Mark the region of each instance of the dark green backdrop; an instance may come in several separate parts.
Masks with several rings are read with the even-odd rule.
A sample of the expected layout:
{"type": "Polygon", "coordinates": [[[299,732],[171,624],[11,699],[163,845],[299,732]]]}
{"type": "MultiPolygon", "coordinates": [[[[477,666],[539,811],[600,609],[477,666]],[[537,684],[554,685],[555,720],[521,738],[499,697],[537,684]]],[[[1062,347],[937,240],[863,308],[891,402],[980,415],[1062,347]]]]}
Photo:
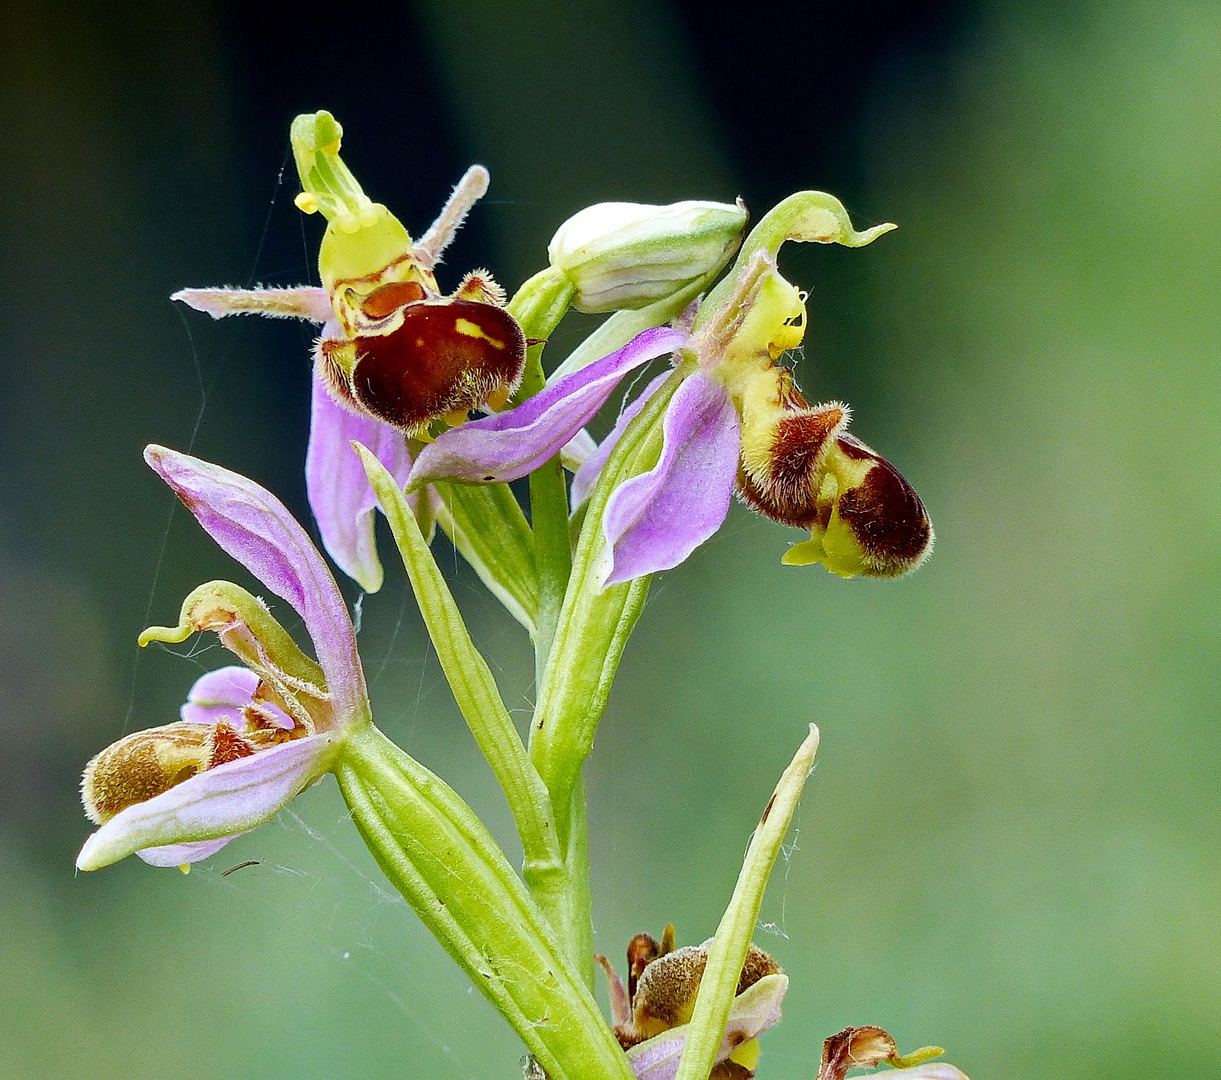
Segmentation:
{"type": "MultiPolygon", "coordinates": [[[[862,224],[894,219],[902,228],[864,251],[785,249],[784,269],[810,291],[811,328],[798,374],[810,397],[851,401],[856,432],[894,460],[924,495],[940,536],[934,560],[913,579],[879,585],[778,565],[795,534],[734,509],[724,530],[679,570],[661,577],[625,659],[589,770],[598,947],[618,956],[632,933],[675,921],[685,942],[712,932],[762,802],[810,719],[823,727],[823,748],[758,936],[794,976],[784,1023],[766,1038],[760,1080],[810,1080],[822,1038],[848,1023],[882,1023],[907,1047],[937,1041],[974,1080],[1221,1075],[1218,659],[1221,583],[1219,292],[1221,4],[973,0],[941,4],[445,3],[342,5],[57,5],[32,1],[3,9],[0,271],[5,337],[0,414],[0,1072],[6,1079],[513,1077],[516,1040],[380,880],[330,781],[187,877],[135,862],[74,879],[71,861],[87,830],[74,790],[84,760],[123,732],[172,720],[186,687],[220,652],[135,651],[146,621],[166,622],[198,582],[236,573],[139,461],[154,438],[256,476],[306,516],[301,471],[306,431],[308,333],[288,324],[218,323],[174,310],[165,297],[181,285],[306,281],[318,228],[293,210],[286,125],[297,110],[331,108],[347,127],[346,155],[369,191],[419,231],[472,159],[489,165],[494,186],[446,263],[443,285],[485,263],[511,288],[541,266],[549,234],[565,216],[596,199],[746,198],[756,214],[799,185],[834,190],[862,224]]],[[[451,780],[510,844],[511,824],[440,676],[397,567],[364,605],[363,643],[379,722],[413,754],[451,780]]],[[[533,691],[524,637],[449,552],[443,559],[509,703],[524,710],[533,691]]]]}

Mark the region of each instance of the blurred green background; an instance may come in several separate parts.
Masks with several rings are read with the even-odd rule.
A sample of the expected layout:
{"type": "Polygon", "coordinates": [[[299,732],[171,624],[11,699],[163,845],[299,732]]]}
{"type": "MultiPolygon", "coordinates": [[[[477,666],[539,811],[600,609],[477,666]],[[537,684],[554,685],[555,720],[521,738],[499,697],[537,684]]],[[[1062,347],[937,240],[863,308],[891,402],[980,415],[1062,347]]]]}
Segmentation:
{"type": "MultiPolygon", "coordinates": [[[[240,469],[281,493],[303,519],[309,330],[248,320],[214,325],[165,299],[178,286],[310,280],[318,223],[298,220],[286,127],[296,111],[329,107],[346,126],[345,155],[370,192],[420,231],[470,160],[489,165],[494,185],[443,268],[442,285],[483,263],[511,288],[541,266],[550,231],[589,201],[745,197],[756,215],[798,186],[838,193],[861,225],[893,219],[901,230],[862,252],[786,247],[782,265],[810,294],[811,326],[798,376],[811,398],[851,401],[857,433],[892,459],[924,495],[940,536],[929,566],[901,583],[850,582],[778,564],[796,534],[734,508],[725,529],[680,569],[659,578],[623,665],[588,773],[598,945],[617,958],[633,933],[675,921],[686,943],[712,933],[758,812],[809,720],[822,725],[823,747],[757,936],[794,977],[783,1024],[766,1038],[761,1080],[813,1078],[823,1037],[848,1024],[884,1024],[906,1048],[936,1041],[975,1080],[1221,1074],[1221,832],[1218,624],[1221,619],[1221,294],[1221,4],[972,0],[918,4],[620,2],[329,5],[27,3],[3,8],[1,277],[7,339],[0,405],[0,1045],[0,1076],[127,1078],[513,1077],[521,1048],[382,881],[329,781],[186,877],[134,861],[74,878],[71,859],[89,829],[75,798],[80,766],[121,733],[172,720],[189,682],[225,657],[206,645],[136,654],[138,629],[171,619],[189,588],[216,575],[245,581],[140,463],[139,448],[155,439],[240,469]]],[[[363,601],[363,647],[379,722],[414,755],[454,783],[512,848],[512,826],[431,656],[402,575],[389,558],[386,588],[363,601]]],[[[533,689],[525,637],[443,545],[437,549],[511,705],[524,720],[533,689]]]]}

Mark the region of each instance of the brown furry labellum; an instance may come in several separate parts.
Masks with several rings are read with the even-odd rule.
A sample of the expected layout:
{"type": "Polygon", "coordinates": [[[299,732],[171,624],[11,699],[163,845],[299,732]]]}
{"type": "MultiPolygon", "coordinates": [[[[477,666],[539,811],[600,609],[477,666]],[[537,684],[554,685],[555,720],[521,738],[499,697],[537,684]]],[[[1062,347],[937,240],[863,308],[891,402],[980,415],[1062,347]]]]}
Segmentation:
{"type": "Polygon", "coordinates": [[[786,379],[770,407],[758,410],[743,428],[743,451],[738,480],[738,496],[756,512],[787,525],[812,531],[816,548],[820,542],[826,548],[816,558],[838,573],[896,577],[918,567],[931,550],[933,535],[930,519],[916,491],[893,465],[846,431],[850,416],[848,408],[838,403],[810,407],[786,379]]]}
{"type": "Polygon", "coordinates": [[[880,576],[896,576],[914,569],[927,557],[933,539],[932,526],[922,501],[912,486],[892,464],[849,434],[837,438],[837,452],[847,460],[867,465],[863,479],[840,494],[837,510],[839,517],[850,529],[861,549],[868,573],[880,576]]]}
{"type": "Polygon", "coordinates": [[[501,406],[517,388],[524,368],[526,343],[521,327],[503,306],[503,291],[489,278],[478,273],[467,276],[453,297],[427,296],[423,287],[415,281],[385,284],[363,297],[351,296],[348,305],[356,311],[354,332],[351,338],[324,338],[319,345],[319,370],[336,400],[350,408],[367,413],[411,435],[424,435],[433,421],[461,422],[471,410],[501,406]]]}
{"type": "Polygon", "coordinates": [[[306,731],[299,725],[287,730],[267,719],[256,703],[242,709],[243,731],[223,719],[212,725],[182,721],[133,733],[107,747],[87,763],[81,785],[82,801],[88,818],[100,826],[128,807],[150,800],[206,770],[252,755],[261,750],[304,735],[306,731]]]}

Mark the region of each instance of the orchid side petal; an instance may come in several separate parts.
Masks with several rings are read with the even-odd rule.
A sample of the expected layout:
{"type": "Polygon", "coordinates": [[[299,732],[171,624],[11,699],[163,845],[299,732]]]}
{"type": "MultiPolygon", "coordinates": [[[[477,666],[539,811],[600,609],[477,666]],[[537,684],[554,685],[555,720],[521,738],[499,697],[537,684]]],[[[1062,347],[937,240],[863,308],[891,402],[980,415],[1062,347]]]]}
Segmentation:
{"type": "Polygon", "coordinates": [[[653,379],[646,387],[620,414],[611,432],[584,461],[574,476],[571,493],[571,500],[574,507],[580,506],[590,495],[607,460],[628,425],[642,409],[649,399],[665,382],[671,372],[663,372],[653,379]]]}
{"type": "Polygon", "coordinates": [[[171,295],[170,300],[183,302],[194,309],[209,314],[215,319],[237,314],[256,314],[274,318],[296,318],[323,324],[335,316],[329,297],[323,288],[304,287],[243,289],[223,288],[183,289],[171,295]]]}
{"type": "Polygon", "coordinates": [[[674,394],[663,420],[663,448],[657,464],[649,471],[627,480],[609,497],[603,519],[605,540],[604,563],[595,577],[601,588],[678,565],[719,528],[727,515],[736,478],[740,443],[738,412],[720,383],[699,371],[687,379],[674,394]]]}
{"type": "MultiPolygon", "coordinates": [[[[778,973],[761,979],[735,998],[714,1063],[721,1063],[741,1044],[761,1034],[781,1019],[781,1004],[790,982],[786,975],[778,973]]],[[[627,1055],[638,1080],[674,1080],[685,1045],[689,1024],[671,1029],[630,1049],[627,1055]]]]}
{"type": "MultiPolygon", "coordinates": [[[[214,724],[223,719],[233,722],[239,718],[243,708],[250,705],[261,681],[260,675],[248,668],[234,665],[214,670],[200,677],[189,691],[187,701],[181,706],[180,717],[185,723],[214,724]]],[[[290,731],[294,725],[292,720],[282,709],[270,702],[261,701],[258,706],[280,727],[290,731]]]]}
{"type": "Polygon", "coordinates": [[[302,617],[312,640],[337,716],[350,717],[367,713],[368,703],[354,630],[343,598],[327,566],[299,524],[276,497],[255,482],[219,466],[154,444],[145,448],[145,460],[167,482],[212,538],[274,593],[289,602],[302,617]]]}
{"type": "Polygon", "coordinates": [[[378,504],[364,471],[350,444],[355,440],[367,446],[387,468],[401,487],[405,486],[412,462],[403,433],[370,416],[360,416],[337,404],[316,372],[313,377],[311,426],[306,461],[307,493],[324,546],[338,567],[370,594],[379,591],[383,581],[383,570],[375,546],[375,511],[378,504]]]}
{"type": "Polygon", "coordinates": [[[339,740],[331,733],[323,733],[285,743],[205,771],[147,801],[133,804],[112,818],[88,838],[77,858],[77,869],[88,871],[104,867],[142,849],[228,837],[260,825],[328,769],[339,740]]]}
{"type": "Polygon", "coordinates": [[[243,832],[213,840],[189,842],[139,849],[135,854],[147,864],[159,868],[178,867],[201,861],[220,851],[243,832]]]}
{"type": "Polygon", "coordinates": [[[436,480],[485,483],[509,481],[525,476],[556,455],[600,408],[626,373],[653,359],[673,352],[687,342],[687,334],[668,328],[655,328],[638,335],[624,347],[549,386],[514,409],[453,428],[420,451],[408,482],[412,488],[436,480]]]}

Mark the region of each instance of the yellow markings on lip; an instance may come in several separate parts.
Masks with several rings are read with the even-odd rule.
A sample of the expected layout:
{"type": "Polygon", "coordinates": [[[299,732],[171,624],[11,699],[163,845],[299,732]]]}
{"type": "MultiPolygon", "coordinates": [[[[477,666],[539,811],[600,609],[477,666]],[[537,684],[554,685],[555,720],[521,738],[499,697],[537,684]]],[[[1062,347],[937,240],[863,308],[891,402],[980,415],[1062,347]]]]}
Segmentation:
{"type": "Polygon", "coordinates": [[[502,350],[507,346],[503,340],[491,337],[484,329],[475,322],[459,317],[455,322],[455,330],[459,333],[477,339],[483,339],[497,349],[502,350]]]}

